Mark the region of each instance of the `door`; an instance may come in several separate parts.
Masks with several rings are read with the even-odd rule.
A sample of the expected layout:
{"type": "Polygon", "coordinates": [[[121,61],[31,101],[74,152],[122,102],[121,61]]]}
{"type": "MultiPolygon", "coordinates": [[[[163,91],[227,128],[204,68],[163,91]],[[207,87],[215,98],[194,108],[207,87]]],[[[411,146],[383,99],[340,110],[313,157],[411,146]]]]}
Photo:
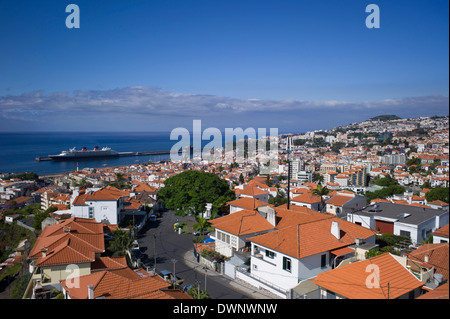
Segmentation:
{"type": "Polygon", "coordinates": [[[375,226],[376,226],[375,230],[379,231],[382,233],[393,234],[394,230],[394,223],[380,220],[376,220],[375,223],[376,223],[375,226]]]}

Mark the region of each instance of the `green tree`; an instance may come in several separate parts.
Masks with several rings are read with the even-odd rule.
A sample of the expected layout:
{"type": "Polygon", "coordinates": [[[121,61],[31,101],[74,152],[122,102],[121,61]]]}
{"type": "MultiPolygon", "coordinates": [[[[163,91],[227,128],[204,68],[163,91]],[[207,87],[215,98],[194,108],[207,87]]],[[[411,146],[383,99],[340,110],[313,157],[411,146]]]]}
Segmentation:
{"type": "MultiPolygon", "coordinates": [[[[197,214],[204,212],[207,203],[220,204],[225,205],[226,202],[235,199],[235,193],[229,187],[228,183],[214,174],[195,170],[190,170],[178,174],[167,179],[164,183],[164,187],[159,191],[158,196],[160,200],[164,202],[166,207],[181,214],[185,214],[186,212],[191,210],[197,214]]],[[[216,211],[221,208],[216,206],[216,211]]]]}
{"type": "Polygon", "coordinates": [[[196,219],[197,219],[197,223],[193,225],[192,224],[193,229],[199,232],[201,237],[202,235],[203,237],[203,232],[207,230],[208,230],[209,227],[211,227],[211,223],[206,219],[200,216],[197,216],[196,219]]]}
{"type": "Polygon", "coordinates": [[[278,191],[276,196],[275,197],[269,198],[268,202],[276,207],[287,203],[287,199],[285,193],[283,192],[278,191]]]}
{"type": "Polygon", "coordinates": [[[427,192],[425,195],[427,201],[430,202],[437,200],[440,200],[446,203],[449,203],[449,188],[437,187],[427,192]]]}
{"type": "Polygon", "coordinates": [[[319,173],[314,173],[313,176],[313,180],[319,183],[319,184],[323,183],[324,179],[323,175],[322,175],[319,173]]]}
{"type": "Polygon", "coordinates": [[[416,157],[413,157],[409,159],[406,163],[406,164],[408,167],[412,165],[416,165],[417,166],[421,165],[421,161],[420,159],[416,157]]]}
{"type": "Polygon", "coordinates": [[[199,289],[199,287],[191,287],[193,288],[189,289],[187,293],[192,297],[195,299],[210,299],[209,293],[206,291],[204,291],[204,292],[199,289]]]}
{"type": "Polygon", "coordinates": [[[379,190],[372,192],[369,191],[365,193],[365,197],[367,197],[367,201],[369,204],[371,200],[378,198],[382,198],[384,199],[392,196],[396,194],[401,194],[405,192],[405,188],[403,186],[399,185],[390,185],[388,186],[383,188],[379,190]]]}
{"type": "Polygon", "coordinates": [[[272,182],[270,178],[270,175],[267,175],[266,180],[266,185],[270,187],[272,187],[272,182]]]}
{"type": "Polygon", "coordinates": [[[320,211],[322,212],[326,209],[325,208],[324,196],[328,195],[330,193],[330,189],[326,186],[323,186],[319,184],[316,189],[312,190],[312,194],[318,196],[320,196],[321,200],[321,207],[320,211]]]}
{"type": "Polygon", "coordinates": [[[35,213],[33,221],[33,228],[34,228],[39,231],[41,230],[41,224],[43,220],[50,216],[51,213],[57,211],[57,207],[53,206],[52,206],[47,209],[48,210],[43,211],[39,211],[36,213],[35,213]]]}
{"type": "Polygon", "coordinates": [[[114,235],[114,240],[111,241],[108,250],[113,253],[113,255],[123,256],[126,255],[126,252],[131,249],[133,241],[136,239],[132,236],[130,231],[126,231],[122,229],[118,229],[118,230],[112,232],[113,237],[114,235]]]}
{"type": "Polygon", "coordinates": [[[398,185],[398,182],[388,174],[384,177],[376,180],[375,183],[376,185],[383,186],[398,185]]]}
{"type": "Polygon", "coordinates": [[[339,154],[340,153],[340,149],[346,146],[346,143],[342,142],[336,142],[332,145],[331,150],[334,152],[339,154]]]}

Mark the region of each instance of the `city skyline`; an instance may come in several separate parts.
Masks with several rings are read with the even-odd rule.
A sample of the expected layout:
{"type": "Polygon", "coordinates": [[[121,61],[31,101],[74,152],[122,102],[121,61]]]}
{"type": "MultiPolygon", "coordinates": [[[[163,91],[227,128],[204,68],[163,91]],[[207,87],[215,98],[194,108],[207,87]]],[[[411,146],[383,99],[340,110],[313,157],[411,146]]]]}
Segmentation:
{"type": "Polygon", "coordinates": [[[226,127],[278,127],[280,131],[298,132],[331,128],[365,120],[379,114],[394,114],[404,118],[439,115],[448,115],[448,1],[374,1],[380,8],[381,28],[369,30],[365,24],[367,3],[350,1],[230,1],[226,3],[199,1],[188,3],[182,1],[156,2],[97,1],[93,3],[81,0],[75,2],[80,8],[80,29],[68,29],[65,24],[67,3],[49,1],[44,4],[25,1],[3,3],[0,11],[0,38],[7,49],[0,52],[0,131],[169,131],[176,127],[191,127],[193,119],[201,119],[205,125],[222,129],[226,127]]]}

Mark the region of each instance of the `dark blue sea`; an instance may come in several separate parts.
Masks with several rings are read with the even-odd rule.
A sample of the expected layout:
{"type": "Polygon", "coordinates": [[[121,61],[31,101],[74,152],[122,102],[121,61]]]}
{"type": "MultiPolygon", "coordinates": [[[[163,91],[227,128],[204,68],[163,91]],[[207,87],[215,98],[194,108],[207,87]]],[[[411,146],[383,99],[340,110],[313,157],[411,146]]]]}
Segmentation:
{"type": "MultiPolygon", "coordinates": [[[[57,154],[74,147],[78,149],[85,147],[92,150],[95,146],[108,147],[119,152],[136,152],[170,150],[177,141],[170,140],[170,132],[97,133],[51,132],[45,133],[39,132],[37,133],[0,133],[0,173],[27,172],[34,172],[41,175],[66,172],[76,170],[77,161],[58,162],[50,161],[36,162],[34,158],[57,154]]],[[[151,156],[127,157],[78,161],[80,170],[87,167],[96,168],[125,165],[169,159],[169,155],[156,155],[151,156]]]]}

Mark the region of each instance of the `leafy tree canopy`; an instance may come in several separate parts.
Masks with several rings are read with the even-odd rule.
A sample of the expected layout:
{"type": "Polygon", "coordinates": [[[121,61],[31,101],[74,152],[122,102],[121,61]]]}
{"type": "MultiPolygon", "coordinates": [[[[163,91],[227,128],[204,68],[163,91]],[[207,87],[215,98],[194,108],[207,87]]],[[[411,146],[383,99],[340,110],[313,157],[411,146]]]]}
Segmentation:
{"type": "Polygon", "coordinates": [[[437,200],[440,200],[446,203],[449,203],[449,188],[438,187],[429,191],[425,194],[426,200],[429,202],[437,200]]]}
{"type": "Polygon", "coordinates": [[[388,174],[384,177],[376,180],[375,183],[376,185],[383,186],[398,185],[398,182],[388,174]]]}
{"type": "Polygon", "coordinates": [[[234,192],[230,190],[228,183],[214,174],[201,171],[192,170],[180,173],[167,179],[164,183],[165,186],[159,191],[158,196],[165,204],[167,208],[182,214],[192,211],[197,214],[204,211],[207,203],[212,203],[215,210],[220,209],[227,201],[234,200],[235,196],[234,192]]]}

